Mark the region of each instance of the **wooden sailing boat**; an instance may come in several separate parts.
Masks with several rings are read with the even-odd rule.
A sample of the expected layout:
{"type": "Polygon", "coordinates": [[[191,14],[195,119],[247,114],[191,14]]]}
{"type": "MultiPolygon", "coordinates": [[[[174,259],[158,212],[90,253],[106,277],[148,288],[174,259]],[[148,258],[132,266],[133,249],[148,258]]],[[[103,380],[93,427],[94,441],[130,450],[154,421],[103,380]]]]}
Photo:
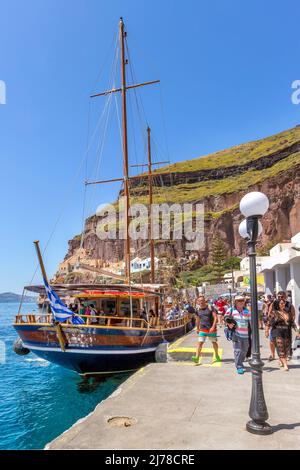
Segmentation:
{"type": "MultiPolygon", "coordinates": [[[[154,359],[156,350],[161,343],[173,341],[191,329],[193,324],[187,313],[176,319],[167,321],[160,318],[159,313],[162,303],[162,295],[159,289],[145,287],[132,285],[130,267],[129,208],[130,204],[129,179],[126,94],[129,89],[159,82],[155,81],[126,86],[126,63],[124,43],[126,34],[122,17],[119,24],[119,36],[121,55],[121,87],[97,94],[92,97],[118,92],[122,93],[123,165],[123,178],[118,178],[110,181],[124,181],[124,193],[126,200],[125,217],[126,236],[124,250],[125,270],[125,284],[55,284],[54,289],[59,296],[70,295],[83,305],[93,305],[98,314],[79,316],[84,320],[84,324],[72,324],[68,321],[58,324],[52,314],[18,314],[13,325],[20,338],[17,350],[22,353],[31,351],[40,357],[85,375],[92,374],[101,374],[105,375],[134,370],[154,359]],[[151,309],[156,313],[156,319],[153,324],[140,315],[140,311],[151,309]]],[[[152,200],[152,170],[150,129],[148,126],[148,160],[149,204],[151,210],[152,200]]],[[[151,282],[155,283],[154,246],[150,224],[151,282]]],[[[27,290],[44,294],[44,286],[28,286],[27,290]]],[[[38,243],[35,241],[44,279],[46,275],[38,243]]],[[[101,183],[99,180],[87,184],[101,183]]]]}

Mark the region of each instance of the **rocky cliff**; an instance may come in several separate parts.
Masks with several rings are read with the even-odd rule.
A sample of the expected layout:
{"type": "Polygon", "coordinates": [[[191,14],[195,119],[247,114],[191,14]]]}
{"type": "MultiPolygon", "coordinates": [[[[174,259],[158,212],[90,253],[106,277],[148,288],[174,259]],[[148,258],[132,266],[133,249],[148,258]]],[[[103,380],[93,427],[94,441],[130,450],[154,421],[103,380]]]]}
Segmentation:
{"type": "MultiPolygon", "coordinates": [[[[270,202],[270,209],[262,220],[264,230],[258,245],[265,248],[272,242],[287,240],[300,230],[300,126],[294,128],[264,139],[248,143],[206,156],[178,163],[161,169],[154,174],[154,202],[158,203],[167,202],[168,204],[190,202],[203,202],[205,209],[205,247],[196,253],[200,263],[206,263],[210,257],[210,248],[214,234],[218,233],[224,241],[228,249],[233,255],[242,256],[246,254],[246,245],[237,232],[242,217],[238,208],[241,197],[248,191],[261,191],[268,195],[270,202]]],[[[96,234],[97,215],[86,220],[84,235],[84,246],[88,257],[111,262],[118,262],[123,257],[123,240],[100,241],[96,234]]],[[[156,256],[166,256],[177,259],[186,256],[186,239],[168,242],[156,240],[156,256]]],[[[147,204],[147,181],[144,176],[139,180],[135,179],[131,184],[132,201],[147,204]]],[[[134,256],[149,257],[149,243],[136,240],[132,245],[134,256]]],[[[66,258],[75,254],[80,244],[80,236],[75,236],[69,243],[69,248],[66,258]]]]}

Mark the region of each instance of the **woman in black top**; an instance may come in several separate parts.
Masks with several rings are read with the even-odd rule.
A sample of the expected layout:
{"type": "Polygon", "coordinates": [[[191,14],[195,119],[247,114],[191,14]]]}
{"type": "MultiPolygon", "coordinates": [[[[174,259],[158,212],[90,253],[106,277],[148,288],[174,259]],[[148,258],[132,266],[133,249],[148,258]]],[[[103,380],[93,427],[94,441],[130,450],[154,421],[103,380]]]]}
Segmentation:
{"type": "Polygon", "coordinates": [[[267,333],[270,327],[272,328],[272,337],[274,338],[277,352],[280,362],[286,372],[288,369],[287,361],[291,345],[291,339],[292,335],[291,332],[292,328],[296,331],[296,326],[291,311],[287,312],[285,300],[279,300],[273,302],[273,308],[268,317],[267,329],[267,333]]]}

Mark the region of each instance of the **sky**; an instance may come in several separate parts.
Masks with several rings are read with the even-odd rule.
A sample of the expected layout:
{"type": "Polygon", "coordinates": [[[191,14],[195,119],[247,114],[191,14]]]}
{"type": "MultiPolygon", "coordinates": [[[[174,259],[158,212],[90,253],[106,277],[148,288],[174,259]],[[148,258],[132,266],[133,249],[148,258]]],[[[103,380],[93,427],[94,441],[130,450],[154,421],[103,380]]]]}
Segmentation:
{"type": "MultiPolygon", "coordinates": [[[[122,160],[117,105],[119,98],[89,98],[90,94],[106,90],[109,85],[120,83],[118,73],[111,75],[119,18],[124,17],[130,58],[127,68],[128,83],[132,83],[130,72],[133,66],[135,79],[139,82],[161,79],[160,84],[139,88],[138,105],[133,91],[129,100],[129,153],[131,163],[145,162],[144,142],[147,123],[151,127],[155,144],[154,159],[166,159],[174,162],[197,157],[244,142],[264,137],[300,124],[300,106],[292,103],[292,81],[300,79],[299,59],[300,43],[299,29],[300,5],[296,0],[184,0],[26,0],[0,0],[0,81],[6,85],[6,104],[0,104],[0,143],[1,173],[0,196],[1,218],[0,247],[0,292],[9,291],[21,293],[24,284],[29,284],[36,267],[36,257],[32,241],[39,238],[42,250],[46,246],[45,263],[49,278],[66,253],[69,239],[81,231],[83,216],[92,214],[100,203],[115,200],[119,185],[105,185],[88,187],[84,204],[84,179],[113,178],[121,176],[122,160]],[[107,123],[103,109],[110,110],[107,123]]],[[[33,282],[41,280],[38,272],[33,282]]]]}

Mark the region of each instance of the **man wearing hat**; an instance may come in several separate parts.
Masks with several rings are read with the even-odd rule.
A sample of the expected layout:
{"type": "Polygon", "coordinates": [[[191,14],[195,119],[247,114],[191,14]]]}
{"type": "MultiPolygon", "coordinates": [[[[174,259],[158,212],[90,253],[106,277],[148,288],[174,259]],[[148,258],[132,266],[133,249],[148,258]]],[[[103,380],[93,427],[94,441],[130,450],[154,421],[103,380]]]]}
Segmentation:
{"type": "Polygon", "coordinates": [[[250,323],[251,319],[251,314],[249,310],[245,307],[245,298],[239,295],[235,297],[234,304],[234,308],[233,308],[230,316],[235,320],[236,324],[235,333],[233,341],[234,357],[236,369],[238,374],[243,374],[245,371],[243,363],[246,357],[249,345],[249,331],[248,327],[250,323]]]}

